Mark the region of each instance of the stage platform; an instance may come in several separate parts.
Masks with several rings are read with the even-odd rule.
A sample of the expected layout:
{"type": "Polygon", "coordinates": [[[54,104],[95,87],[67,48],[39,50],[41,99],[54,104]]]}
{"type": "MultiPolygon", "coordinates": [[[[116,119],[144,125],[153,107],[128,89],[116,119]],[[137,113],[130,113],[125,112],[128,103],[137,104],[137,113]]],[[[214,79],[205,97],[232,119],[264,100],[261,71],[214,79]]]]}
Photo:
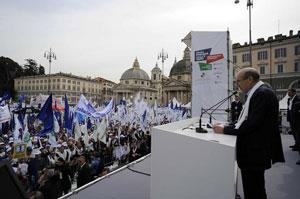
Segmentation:
{"type": "MultiPolygon", "coordinates": [[[[60,198],[80,199],[88,198],[91,199],[150,199],[150,192],[151,172],[151,154],[135,162],[129,164],[109,174],[90,183],[85,186],[70,193],[60,198]]],[[[266,183],[268,198],[273,199],[298,199],[300,195],[299,183],[300,177],[300,165],[296,165],[296,161],[300,159],[299,153],[293,151],[288,147],[294,144],[292,135],[282,134],[282,139],[286,161],[286,163],[275,164],[271,169],[266,172],[266,183]]],[[[238,193],[242,195],[242,187],[238,186],[238,193]]]]}

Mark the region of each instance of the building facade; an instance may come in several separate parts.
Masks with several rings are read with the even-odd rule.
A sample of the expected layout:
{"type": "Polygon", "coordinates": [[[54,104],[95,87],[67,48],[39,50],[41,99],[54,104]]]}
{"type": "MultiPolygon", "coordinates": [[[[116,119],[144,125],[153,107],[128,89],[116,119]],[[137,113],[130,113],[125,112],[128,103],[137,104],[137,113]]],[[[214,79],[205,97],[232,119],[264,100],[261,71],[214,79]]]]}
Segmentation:
{"type": "Polygon", "coordinates": [[[151,71],[151,79],[145,71],[141,69],[137,57],[134,61],[132,68],[130,68],[123,73],[120,80],[120,83],[113,88],[115,97],[117,102],[124,98],[132,101],[135,95],[139,92],[142,97],[149,103],[153,104],[156,100],[157,104],[164,105],[168,103],[175,97],[180,103],[186,104],[191,101],[191,70],[190,49],[187,47],[184,51],[183,59],[177,62],[176,58],[171,70],[169,77],[163,76],[162,71],[157,64],[151,71]]]}
{"type": "Polygon", "coordinates": [[[156,66],[152,71],[151,80],[148,75],[140,66],[137,58],[135,58],[134,62],[132,67],[126,70],[122,75],[120,79],[120,83],[114,86],[113,90],[116,102],[117,104],[120,100],[124,99],[128,100],[133,101],[135,96],[140,92],[140,97],[152,105],[156,101],[160,104],[159,97],[159,92],[161,88],[160,84],[161,74],[160,69],[156,66]]]}
{"type": "MultiPolygon", "coordinates": [[[[287,93],[287,89],[291,87],[295,88],[300,92],[300,31],[295,35],[291,29],[288,36],[280,34],[273,36],[267,37],[269,38],[265,40],[264,38],[257,39],[257,42],[252,44],[252,66],[258,70],[261,76],[262,81],[268,83],[275,91],[277,95],[278,99],[282,99],[287,93]]],[[[250,63],[249,44],[245,43],[244,45],[237,43],[233,45],[233,53],[234,73],[236,73],[240,68],[249,67],[250,63]]]]}
{"type": "Polygon", "coordinates": [[[192,52],[190,50],[187,46],[184,51],[183,59],[177,62],[175,58],[175,60],[173,65],[170,71],[169,78],[164,82],[163,87],[164,99],[164,103],[166,103],[173,99],[174,97],[180,102],[184,104],[191,102],[192,90],[191,92],[192,76],[192,66],[191,57],[190,53],[192,52]]]}
{"type": "Polygon", "coordinates": [[[14,79],[14,88],[16,92],[20,95],[24,95],[30,99],[31,97],[36,96],[40,94],[46,95],[51,92],[55,97],[63,99],[65,94],[67,95],[70,104],[73,105],[77,104],[78,101],[81,94],[84,94],[86,98],[98,104],[101,104],[109,99],[113,97],[111,90],[115,83],[105,79],[101,78],[93,79],[89,77],[87,78],[76,76],[71,74],[61,73],[55,73],[57,74],[45,75],[31,76],[27,76],[21,77],[14,79]]]}

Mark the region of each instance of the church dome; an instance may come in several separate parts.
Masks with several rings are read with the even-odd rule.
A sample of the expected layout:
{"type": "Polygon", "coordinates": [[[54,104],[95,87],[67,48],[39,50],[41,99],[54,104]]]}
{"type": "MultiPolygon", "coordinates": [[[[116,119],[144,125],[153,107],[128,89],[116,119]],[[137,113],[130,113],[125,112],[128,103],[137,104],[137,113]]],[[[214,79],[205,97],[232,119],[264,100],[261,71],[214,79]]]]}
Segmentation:
{"type": "Polygon", "coordinates": [[[184,50],[184,55],[183,59],[177,62],[175,61],[170,71],[170,77],[172,76],[186,74],[191,74],[191,68],[190,51],[188,47],[184,50]]]}
{"type": "Polygon", "coordinates": [[[157,62],[156,65],[151,71],[153,73],[161,73],[161,69],[159,68],[157,62]]]}
{"type": "Polygon", "coordinates": [[[149,81],[150,79],[148,75],[145,71],[140,68],[139,63],[137,59],[138,58],[136,58],[133,64],[133,67],[127,70],[122,74],[121,79],[122,80],[134,79],[143,80],[147,80],[149,81]]]}

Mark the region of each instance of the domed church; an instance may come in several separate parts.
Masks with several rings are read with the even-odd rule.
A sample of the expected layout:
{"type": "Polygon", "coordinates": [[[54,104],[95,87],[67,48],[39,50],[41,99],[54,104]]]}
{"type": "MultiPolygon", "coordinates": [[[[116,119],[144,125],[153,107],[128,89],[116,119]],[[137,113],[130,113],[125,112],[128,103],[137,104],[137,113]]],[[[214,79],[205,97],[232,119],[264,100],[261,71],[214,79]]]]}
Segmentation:
{"type": "Polygon", "coordinates": [[[151,80],[149,77],[147,73],[142,69],[141,69],[137,58],[135,58],[134,62],[132,67],[126,70],[122,75],[120,81],[120,83],[116,85],[113,89],[114,90],[114,94],[117,104],[121,99],[125,98],[126,100],[130,99],[132,101],[138,92],[140,92],[140,96],[144,98],[144,100],[151,104],[153,104],[156,100],[160,105],[159,92],[161,92],[161,86],[159,86],[161,77],[161,71],[157,66],[152,70],[151,75],[151,80]]]}
{"type": "Polygon", "coordinates": [[[135,58],[134,62],[132,67],[126,70],[122,75],[120,79],[120,83],[116,85],[113,89],[114,94],[116,102],[119,103],[121,99],[126,98],[124,99],[132,101],[138,92],[140,92],[140,96],[144,98],[144,100],[153,105],[156,99],[157,104],[165,105],[167,103],[175,97],[180,103],[186,104],[191,101],[191,85],[192,73],[190,55],[190,49],[187,47],[184,51],[183,59],[177,62],[176,58],[174,63],[170,72],[169,78],[163,76],[161,69],[156,65],[151,71],[151,80],[148,75],[140,66],[137,58],[135,58]]]}

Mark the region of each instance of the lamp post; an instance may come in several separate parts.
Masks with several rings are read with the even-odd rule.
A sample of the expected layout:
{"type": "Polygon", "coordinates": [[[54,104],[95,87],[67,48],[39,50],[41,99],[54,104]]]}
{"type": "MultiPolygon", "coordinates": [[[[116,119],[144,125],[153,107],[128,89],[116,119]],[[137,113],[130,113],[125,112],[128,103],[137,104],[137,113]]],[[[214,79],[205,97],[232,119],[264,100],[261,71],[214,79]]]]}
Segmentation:
{"type": "MultiPolygon", "coordinates": [[[[251,28],[251,9],[253,6],[253,0],[247,0],[247,9],[249,9],[249,51],[250,67],[252,67],[252,43],[251,28]]],[[[239,0],[235,0],[235,2],[233,3],[238,4],[239,2],[239,0]]]]}
{"type": "Polygon", "coordinates": [[[163,92],[163,84],[164,70],[164,62],[168,57],[168,55],[165,51],[164,53],[164,49],[161,49],[163,50],[159,53],[158,58],[159,61],[161,58],[162,64],[162,91],[161,100],[162,98],[161,102],[162,104],[164,103],[163,100],[164,93],[163,92]]]}
{"type": "Polygon", "coordinates": [[[50,47],[50,51],[46,51],[44,52],[44,56],[49,62],[49,70],[48,85],[48,94],[50,94],[50,81],[51,67],[51,63],[53,59],[56,60],[56,56],[50,47]]]}

